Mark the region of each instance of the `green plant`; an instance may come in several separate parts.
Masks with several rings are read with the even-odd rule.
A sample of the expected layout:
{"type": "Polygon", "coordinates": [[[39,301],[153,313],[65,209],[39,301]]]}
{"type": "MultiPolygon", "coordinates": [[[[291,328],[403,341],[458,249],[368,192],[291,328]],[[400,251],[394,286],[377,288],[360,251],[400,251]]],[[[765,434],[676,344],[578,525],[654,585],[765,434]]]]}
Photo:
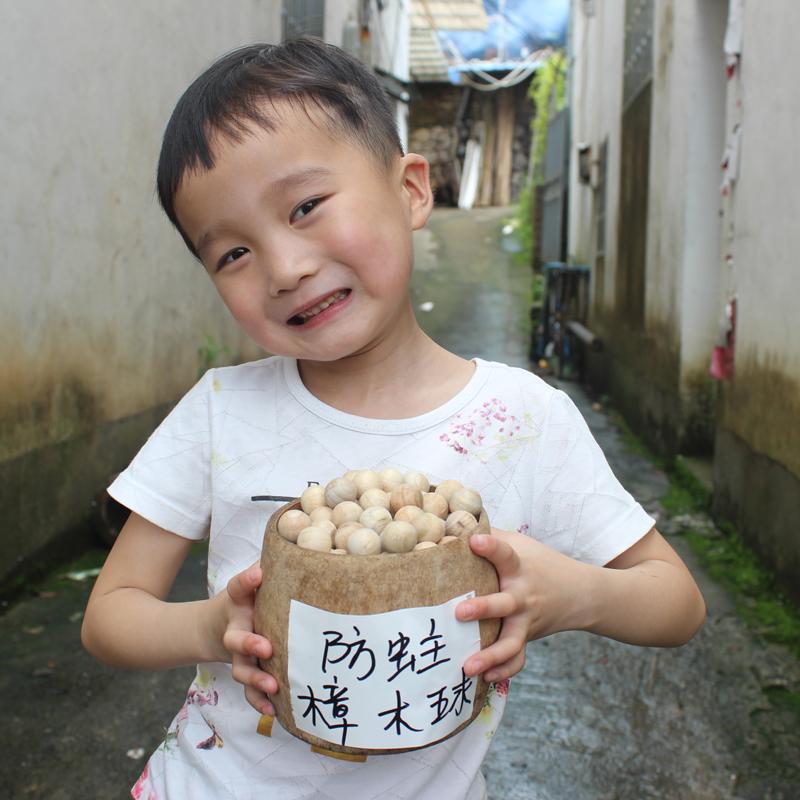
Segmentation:
{"type": "Polygon", "coordinates": [[[200,377],[209,369],[215,366],[218,358],[222,356],[230,356],[230,351],[225,345],[218,341],[211,334],[205,334],[203,342],[197,349],[198,361],[197,376],[200,377]]]}
{"type": "Polygon", "coordinates": [[[566,105],[566,78],[567,62],[566,55],[561,51],[554,51],[535,73],[528,90],[528,96],[534,106],[534,113],[531,123],[532,140],[530,173],[531,179],[521,190],[515,211],[515,219],[517,232],[530,264],[535,242],[534,226],[536,189],[543,183],[544,158],[547,140],[548,127],[553,115],[562,110],[566,105]]]}

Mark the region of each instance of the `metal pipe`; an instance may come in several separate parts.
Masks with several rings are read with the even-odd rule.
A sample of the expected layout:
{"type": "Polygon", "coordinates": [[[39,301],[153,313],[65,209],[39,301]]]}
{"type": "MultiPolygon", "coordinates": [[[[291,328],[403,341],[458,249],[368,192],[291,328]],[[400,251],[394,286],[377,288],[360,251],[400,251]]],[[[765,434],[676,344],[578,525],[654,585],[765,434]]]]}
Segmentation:
{"type": "Polygon", "coordinates": [[[603,349],[603,344],[601,340],[587,328],[577,321],[569,321],[566,326],[570,332],[574,334],[577,338],[592,349],[598,351],[603,349]]]}

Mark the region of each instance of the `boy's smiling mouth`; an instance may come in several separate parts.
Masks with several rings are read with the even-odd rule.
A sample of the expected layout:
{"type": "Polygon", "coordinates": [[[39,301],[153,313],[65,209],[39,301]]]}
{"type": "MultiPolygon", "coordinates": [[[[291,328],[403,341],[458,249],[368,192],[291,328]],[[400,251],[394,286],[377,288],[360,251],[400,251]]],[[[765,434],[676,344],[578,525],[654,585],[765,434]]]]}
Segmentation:
{"type": "Polygon", "coordinates": [[[298,326],[305,325],[311,320],[317,317],[330,307],[338,305],[344,300],[349,297],[351,293],[351,289],[340,289],[298,312],[292,315],[287,321],[289,325],[298,326]]]}

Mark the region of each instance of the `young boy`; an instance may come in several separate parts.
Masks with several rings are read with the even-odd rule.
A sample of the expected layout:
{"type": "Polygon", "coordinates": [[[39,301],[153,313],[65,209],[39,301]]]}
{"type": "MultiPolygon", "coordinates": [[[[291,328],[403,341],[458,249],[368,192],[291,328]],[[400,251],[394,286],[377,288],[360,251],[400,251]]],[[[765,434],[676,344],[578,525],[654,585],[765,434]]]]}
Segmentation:
{"type": "Polygon", "coordinates": [[[414,318],[408,290],[412,264],[412,231],[424,227],[433,205],[425,159],[402,152],[388,103],[373,76],[355,60],[320,41],[304,40],[276,45],[250,45],[224,57],[200,76],[179,101],[165,133],[158,173],[159,200],[240,325],[273,358],[208,372],[169,415],[109,491],[133,511],[93,588],[82,631],[88,650],[110,664],[142,669],[199,663],[187,700],[133,790],[134,798],[414,798],[483,798],[486,792],[479,768],[505,704],[505,680],[523,668],[526,642],[561,630],[581,629],[636,644],[674,646],[688,641],[704,619],[704,603],[684,564],[653,527],[653,521],[616,481],[580,415],[568,398],[526,371],[451,354],[426,337],[414,318]],[[501,592],[460,604],[458,619],[503,618],[498,642],[467,660],[464,671],[501,683],[486,710],[466,730],[435,746],[351,763],[315,753],[275,724],[270,738],[258,734],[260,715],[273,712],[268,696],[284,689],[256,663],[271,654],[271,643],[253,632],[253,595],[262,578],[257,562],[265,523],[278,503],[253,502],[254,495],[298,496],[310,481],[325,482],[355,467],[421,470],[437,481],[454,477],[481,492],[495,532],[471,538],[472,549],[496,565],[501,592]],[[186,604],[164,601],[193,540],[209,537],[208,599],[186,604]]]}

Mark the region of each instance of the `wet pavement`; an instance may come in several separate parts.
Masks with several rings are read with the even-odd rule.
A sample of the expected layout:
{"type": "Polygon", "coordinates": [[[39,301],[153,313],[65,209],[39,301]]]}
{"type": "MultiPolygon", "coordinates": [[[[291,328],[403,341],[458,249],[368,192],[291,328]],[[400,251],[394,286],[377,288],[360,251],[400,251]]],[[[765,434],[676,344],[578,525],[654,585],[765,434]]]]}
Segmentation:
{"type": "MultiPolygon", "coordinates": [[[[773,702],[777,692],[800,689],[800,665],[783,647],[766,644],[737,619],[731,598],[698,568],[680,534],[685,528],[710,525],[703,517],[670,519],[658,503],[667,486],[666,477],[646,459],[627,450],[618,431],[574,383],[562,385],[580,407],[622,483],[659,519],[659,526],[690,565],[705,594],[710,617],[691,644],[675,650],[639,648],[580,633],[559,634],[529,645],[526,669],[513,680],[505,719],[485,764],[490,800],[636,800],[640,798],[781,800],[800,799],[800,726],[797,714],[773,702]]],[[[80,617],[92,580],[75,581],[55,576],[36,595],[14,605],[0,620],[0,695],[3,699],[3,724],[0,728],[0,797],[42,799],[123,798],[181,703],[194,670],[185,668],[162,673],[125,672],[104,667],[84,653],[79,642],[80,617]]],[[[501,249],[503,209],[440,210],[416,240],[417,264],[412,293],[423,327],[444,345],[462,354],[527,366],[530,272],[501,249]]],[[[204,593],[204,556],[200,548],[189,558],[173,590],[174,599],[194,599],[204,593]]]]}

